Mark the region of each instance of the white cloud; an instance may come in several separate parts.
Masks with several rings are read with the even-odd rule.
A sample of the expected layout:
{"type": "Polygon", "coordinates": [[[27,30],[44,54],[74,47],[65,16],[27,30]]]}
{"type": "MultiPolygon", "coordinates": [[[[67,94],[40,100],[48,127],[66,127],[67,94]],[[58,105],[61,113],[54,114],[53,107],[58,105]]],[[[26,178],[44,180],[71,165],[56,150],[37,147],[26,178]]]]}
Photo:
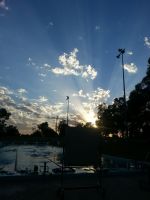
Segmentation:
{"type": "Polygon", "coordinates": [[[41,73],[37,74],[42,77],[46,77],[46,74],[41,73]]]}
{"type": "Polygon", "coordinates": [[[95,91],[94,90],[90,96],[89,94],[89,100],[91,100],[97,102],[98,104],[103,102],[106,101],[107,101],[107,100],[110,96],[110,91],[109,90],[105,90],[101,88],[98,87],[95,91]]]}
{"type": "Polygon", "coordinates": [[[110,92],[109,90],[105,90],[101,88],[98,87],[98,88],[90,93],[84,93],[82,89],[77,92],[79,93],[75,93],[71,96],[85,98],[89,101],[88,102],[90,101],[94,106],[95,104],[95,106],[105,101],[107,101],[107,100],[110,96],[110,92]]]}
{"type": "Polygon", "coordinates": [[[133,63],[129,63],[131,64],[124,64],[124,69],[128,71],[130,73],[136,73],[138,69],[136,65],[133,63]]]}
{"type": "Polygon", "coordinates": [[[76,102],[72,108],[73,110],[74,108],[75,113],[79,113],[81,115],[77,119],[78,122],[80,118],[82,122],[92,122],[94,125],[97,118],[97,106],[102,103],[107,101],[110,96],[110,92],[109,90],[105,90],[101,88],[98,87],[97,89],[88,93],[85,93],[82,89],[72,95],[75,98],[72,101],[74,100],[76,102]]]}
{"type": "MultiPolygon", "coordinates": [[[[87,80],[88,81],[89,79],[93,80],[95,79],[97,75],[97,70],[96,72],[95,68],[90,65],[81,65],[78,59],[77,58],[78,49],[76,48],[71,52],[69,54],[65,53],[64,54],[59,56],[58,59],[59,62],[61,66],[57,67],[53,67],[47,63],[43,64],[40,68],[35,61],[34,63],[31,57],[28,58],[28,64],[29,66],[33,66],[37,69],[43,69],[44,71],[44,73],[39,73],[39,76],[45,77],[46,75],[46,73],[51,72],[57,75],[69,76],[73,75],[75,76],[79,76],[87,80]]],[[[43,79],[40,80],[43,81],[43,79]]]]}
{"type": "Polygon", "coordinates": [[[133,52],[131,51],[127,51],[128,56],[129,55],[133,55],[133,52]]]}
{"type": "Polygon", "coordinates": [[[77,97],[79,96],[80,97],[86,98],[87,96],[87,94],[83,94],[83,90],[78,90],[80,91],[76,94],[75,92],[72,96],[77,97]]]}
{"type": "MultiPolygon", "coordinates": [[[[55,128],[55,119],[57,115],[61,119],[66,119],[66,103],[58,102],[53,104],[49,103],[48,98],[44,96],[40,96],[36,99],[29,99],[27,96],[27,92],[25,89],[21,88],[17,90],[13,91],[5,87],[0,87],[0,105],[5,108],[11,113],[11,117],[9,121],[12,124],[17,126],[21,133],[28,133],[32,132],[32,127],[42,122],[48,121],[51,127],[55,128]],[[26,94],[24,98],[23,94],[26,94]]],[[[109,96],[109,91],[99,88],[89,93],[85,93],[82,89],[77,92],[78,93],[72,96],[76,96],[71,99],[69,117],[70,123],[73,123],[73,121],[87,121],[91,120],[91,118],[95,119],[97,111],[96,110],[96,105],[110,97],[109,96]],[[80,97],[81,103],[77,103],[80,97]]]]}
{"type": "Polygon", "coordinates": [[[50,71],[51,70],[51,66],[47,63],[45,63],[42,67],[41,65],[41,69],[45,69],[46,71],[50,71]]]}
{"type": "Polygon", "coordinates": [[[145,36],[144,41],[145,45],[149,48],[150,48],[150,38],[146,37],[145,36]]]}
{"type": "Polygon", "coordinates": [[[89,77],[90,75],[92,80],[96,78],[97,74],[97,71],[90,65],[86,66],[85,66],[87,74],[88,74],[89,77]]]}
{"type": "Polygon", "coordinates": [[[28,61],[31,62],[32,60],[31,56],[30,58],[29,56],[28,61]]]}
{"type": "Polygon", "coordinates": [[[13,94],[13,91],[5,87],[0,86],[0,94],[3,95],[8,95],[13,94]]]}
{"type": "Polygon", "coordinates": [[[46,97],[42,96],[40,96],[38,100],[38,102],[42,103],[43,102],[47,102],[48,100],[46,97]]]}
{"type": "Polygon", "coordinates": [[[73,51],[68,54],[64,53],[63,55],[59,56],[59,63],[63,66],[61,67],[52,68],[52,70],[51,70],[54,74],[68,76],[66,75],[71,75],[80,76],[88,80],[89,79],[95,79],[97,75],[97,71],[90,65],[80,65],[80,63],[78,59],[77,58],[78,49],[76,47],[73,51]]]}
{"type": "MultiPolygon", "coordinates": [[[[64,104],[60,102],[52,105],[48,103],[48,99],[46,97],[42,96],[41,96],[37,99],[30,99],[26,97],[26,98],[19,95],[18,94],[18,90],[15,91],[17,92],[12,92],[12,91],[5,87],[0,87],[0,105],[8,110],[11,114],[11,116],[9,122],[10,123],[17,126],[21,133],[28,133],[32,132],[32,127],[42,122],[47,121],[49,122],[49,125],[53,127],[54,120],[51,120],[51,117],[54,116],[53,119],[56,115],[60,116],[63,112],[64,106],[64,104]]],[[[21,93],[22,92],[24,91],[23,89],[19,89],[21,93]]]]}
{"type": "Polygon", "coordinates": [[[1,0],[0,3],[0,8],[4,9],[5,10],[9,10],[8,6],[6,4],[6,0],[1,0]]]}
{"type": "Polygon", "coordinates": [[[27,90],[22,88],[21,88],[17,90],[18,93],[23,94],[27,93],[27,90]]]}
{"type": "Polygon", "coordinates": [[[65,76],[70,75],[80,76],[78,75],[80,74],[73,69],[63,68],[55,68],[51,70],[53,71],[52,72],[55,74],[60,75],[67,75],[65,76]]]}

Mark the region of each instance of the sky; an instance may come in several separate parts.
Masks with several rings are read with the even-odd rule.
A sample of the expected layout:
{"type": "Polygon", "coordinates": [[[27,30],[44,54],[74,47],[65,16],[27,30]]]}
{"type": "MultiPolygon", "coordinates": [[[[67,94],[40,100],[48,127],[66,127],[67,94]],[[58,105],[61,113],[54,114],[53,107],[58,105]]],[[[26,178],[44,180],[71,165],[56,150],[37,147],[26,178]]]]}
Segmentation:
{"type": "Polygon", "coordinates": [[[59,120],[66,119],[68,101],[65,96],[69,96],[69,124],[75,124],[79,122],[90,122],[94,123],[97,118],[97,106],[104,102],[108,104],[112,103],[114,98],[123,96],[122,72],[121,59],[116,58],[119,48],[125,48],[124,61],[126,92],[127,98],[136,85],[146,75],[147,61],[150,56],[150,16],[149,12],[150,4],[150,0],[128,0],[124,1],[114,0],[0,0],[0,107],[6,108],[11,114],[10,123],[16,126],[22,134],[31,133],[39,123],[47,121],[51,127],[55,128],[56,117],[58,116],[59,120]]]}

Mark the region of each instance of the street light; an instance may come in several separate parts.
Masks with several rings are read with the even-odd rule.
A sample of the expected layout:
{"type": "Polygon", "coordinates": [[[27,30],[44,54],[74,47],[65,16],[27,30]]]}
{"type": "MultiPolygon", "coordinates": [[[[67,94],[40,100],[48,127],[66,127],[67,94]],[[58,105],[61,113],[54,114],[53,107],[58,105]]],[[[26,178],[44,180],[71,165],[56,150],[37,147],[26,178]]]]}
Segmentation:
{"type": "Polygon", "coordinates": [[[123,85],[124,100],[125,110],[125,123],[126,133],[128,137],[128,133],[127,118],[127,108],[126,97],[126,93],[125,80],[124,65],[124,56],[123,58],[125,51],[125,49],[118,49],[119,54],[117,56],[115,56],[119,59],[121,55],[122,67],[122,71],[123,85]]]}
{"type": "Polygon", "coordinates": [[[119,54],[117,56],[115,56],[119,59],[121,55],[122,65],[122,70],[123,82],[123,86],[124,98],[124,102],[126,106],[126,94],[125,81],[124,68],[124,61],[123,56],[125,52],[125,49],[118,49],[119,54]]]}
{"type": "Polygon", "coordinates": [[[67,127],[68,125],[68,121],[69,121],[68,117],[69,113],[69,96],[66,96],[67,104],[67,127]]]}

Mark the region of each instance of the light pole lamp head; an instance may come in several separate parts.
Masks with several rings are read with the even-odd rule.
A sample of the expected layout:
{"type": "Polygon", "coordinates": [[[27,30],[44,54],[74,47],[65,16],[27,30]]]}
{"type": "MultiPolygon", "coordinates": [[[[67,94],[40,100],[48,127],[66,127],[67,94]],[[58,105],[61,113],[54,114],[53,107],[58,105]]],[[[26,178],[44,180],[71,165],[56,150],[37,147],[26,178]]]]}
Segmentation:
{"type": "Polygon", "coordinates": [[[124,54],[125,53],[125,49],[123,49],[119,48],[118,50],[120,54],[124,54]]]}
{"type": "Polygon", "coordinates": [[[69,100],[69,96],[66,96],[66,100],[69,100]]]}
{"type": "Polygon", "coordinates": [[[119,60],[120,57],[120,54],[116,56],[119,60]]]}
{"type": "Polygon", "coordinates": [[[121,53],[124,54],[125,53],[125,49],[122,49],[121,53]]]}

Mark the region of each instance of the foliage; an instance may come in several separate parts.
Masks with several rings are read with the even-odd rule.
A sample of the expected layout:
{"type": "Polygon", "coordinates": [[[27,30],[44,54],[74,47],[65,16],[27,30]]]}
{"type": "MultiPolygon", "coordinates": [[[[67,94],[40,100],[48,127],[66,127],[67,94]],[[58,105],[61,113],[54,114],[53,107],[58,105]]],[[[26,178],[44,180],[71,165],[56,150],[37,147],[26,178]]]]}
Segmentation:
{"type": "Polygon", "coordinates": [[[7,112],[8,111],[4,108],[0,108],[0,124],[5,124],[5,121],[8,120],[11,114],[7,112]]]}
{"type": "Polygon", "coordinates": [[[7,126],[7,135],[10,136],[19,136],[20,134],[17,128],[18,127],[12,126],[14,125],[11,125],[7,126]]]}
{"type": "Polygon", "coordinates": [[[36,130],[30,135],[37,137],[56,137],[57,135],[57,134],[53,129],[49,127],[48,122],[44,122],[42,123],[38,125],[37,124],[38,130],[36,130]]]}
{"type": "Polygon", "coordinates": [[[142,137],[150,137],[149,130],[150,132],[150,79],[150,57],[148,61],[148,66],[147,70],[146,75],[142,80],[141,82],[136,85],[134,90],[130,92],[129,99],[125,105],[124,99],[123,97],[117,98],[115,98],[113,103],[112,105],[100,104],[98,108],[98,118],[97,125],[101,131],[104,135],[108,135],[110,133],[116,133],[121,130],[122,134],[126,129],[126,125],[128,128],[128,132],[130,137],[142,137]]]}
{"type": "Polygon", "coordinates": [[[112,105],[108,105],[104,104],[99,105],[98,110],[98,121],[96,123],[97,125],[100,129],[103,134],[104,135],[108,135],[110,133],[118,133],[116,132],[120,131],[124,132],[125,128],[124,119],[126,111],[124,103],[124,98],[122,97],[118,98],[115,98],[113,103],[112,105]]]}
{"type": "Polygon", "coordinates": [[[129,118],[129,129],[133,137],[134,136],[136,135],[141,136],[150,137],[149,131],[150,131],[150,90],[150,57],[148,61],[148,66],[147,70],[146,75],[142,80],[141,82],[136,85],[134,90],[130,93],[128,104],[129,118]]]}
{"type": "Polygon", "coordinates": [[[0,111],[0,132],[1,136],[18,136],[20,135],[18,130],[15,126],[11,125],[7,125],[6,122],[9,118],[11,115],[12,114],[8,112],[5,108],[1,108],[0,111]]]}
{"type": "Polygon", "coordinates": [[[61,120],[58,126],[59,137],[60,135],[61,137],[64,136],[67,125],[65,120],[62,120],[62,122],[61,120]]]}
{"type": "Polygon", "coordinates": [[[91,122],[88,122],[82,127],[87,128],[92,128],[93,126],[91,122]]]}

